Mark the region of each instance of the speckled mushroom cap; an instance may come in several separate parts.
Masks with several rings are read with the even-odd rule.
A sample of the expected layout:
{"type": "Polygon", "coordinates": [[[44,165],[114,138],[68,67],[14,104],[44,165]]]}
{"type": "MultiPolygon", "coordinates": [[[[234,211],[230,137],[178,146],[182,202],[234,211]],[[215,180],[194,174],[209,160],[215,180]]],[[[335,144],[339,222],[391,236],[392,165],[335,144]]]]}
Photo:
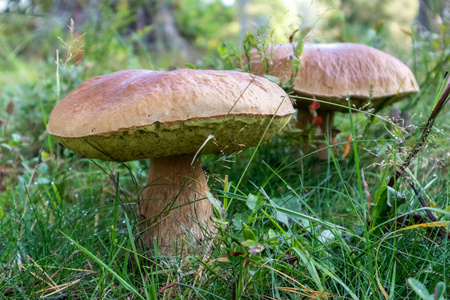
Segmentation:
{"type": "Polygon", "coordinates": [[[193,70],[185,69],[166,72],[143,70],[126,70],[92,78],[81,84],[55,106],[49,118],[47,132],[56,138],[64,146],[88,157],[114,161],[128,161],[137,159],[196,153],[211,134],[215,136],[202,149],[203,153],[232,152],[257,145],[270,122],[270,126],[263,139],[268,139],[280,131],[289,120],[294,110],[290,101],[285,92],[275,84],[264,78],[245,73],[230,71],[193,70]]]}
{"type": "MultiPolygon", "coordinates": [[[[294,93],[299,96],[312,97],[347,106],[346,98],[348,94],[356,108],[361,108],[367,105],[371,83],[373,86],[373,95],[371,107],[376,107],[390,104],[419,91],[419,87],[411,70],[398,59],[386,53],[366,45],[347,43],[317,44],[305,43],[300,59],[301,63],[300,70],[294,83],[294,93]]],[[[280,78],[282,82],[287,82],[293,75],[292,64],[293,56],[293,44],[279,44],[269,48],[267,54],[273,53],[269,69],[269,74],[280,78]]],[[[266,73],[255,48],[251,52],[251,65],[252,73],[262,76],[266,73]]],[[[327,109],[348,111],[348,109],[334,106],[321,104],[321,108],[327,109]]],[[[310,105],[310,101],[296,100],[299,107],[310,105]]]]}

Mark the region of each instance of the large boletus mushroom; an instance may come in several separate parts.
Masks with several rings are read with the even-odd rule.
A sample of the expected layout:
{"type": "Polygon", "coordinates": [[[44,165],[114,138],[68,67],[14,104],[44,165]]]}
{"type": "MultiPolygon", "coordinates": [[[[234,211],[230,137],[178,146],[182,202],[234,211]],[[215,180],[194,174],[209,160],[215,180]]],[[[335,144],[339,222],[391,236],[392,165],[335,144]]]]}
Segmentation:
{"type": "Polygon", "coordinates": [[[155,239],[163,253],[170,254],[174,242],[180,246],[184,235],[189,243],[202,240],[204,229],[209,227],[212,211],[210,202],[204,197],[208,188],[205,175],[200,165],[197,153],[229,153],[257,145],[261,138],[265,140],[279,132],[289,120],[294,110],[285,92],[275,84],[263,78],[249,74],[232,71],[179,70],[168,72],[141,70],[127,70],[92,78],[79,86],[56,105],[50,116],[47,131],[63,145],[90,158],[122,162],[146,158],[151,158],[147,185],[138,204],[138,215],[141,225],[141,237],[146,245],[153,246],[155,239]]]}
{"type": "MultiPolygon", "coordinates": [[[[334,111],[348,112],[347,96],[349,97],[353,108],[365,110],[371,108],[378,108],[391,104],[419,91],[418,85],[412,72],[406,65],[396,58],[384,52],[365,45],[348,43],[314,44],[304,43],[300,58],[301,66],[294,82],[293,89],[293,95],[327,101],[329,103],[321,103],[317,113],[322,118],[321,131],[325,133],[330,130],[333,122],[333,115],[334,111]]],[[[269,47],[266,52],[266,59],[270,60],[268,74],[279,78],[282,83],[286,82],[295,75],[292,67],[293,59],[299,59],[294,56],[294,44],[285,43],[269,47]]],[[[312,117],[308,110],[311,101],[300,99],[295,101],[299,112],[297,127],[306,131],[311,127],[312,117]]],[[[261,57],[255,49],[251,49],[251,72],[261,76],[267,73],[263,66],[261,57]]]]}

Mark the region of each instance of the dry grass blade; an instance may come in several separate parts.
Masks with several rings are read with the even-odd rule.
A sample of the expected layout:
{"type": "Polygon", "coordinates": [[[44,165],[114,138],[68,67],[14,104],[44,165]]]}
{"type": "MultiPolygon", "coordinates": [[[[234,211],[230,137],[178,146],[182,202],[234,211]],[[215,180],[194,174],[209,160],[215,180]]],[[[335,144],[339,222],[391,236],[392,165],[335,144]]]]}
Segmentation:
{"type": "Polygon", "coordinates": [[[27,254],[28,259],[30,259],[37,268],[50,280],[52,284],[49,285],[54,286],[58,285],[52,280],[52,279],[38,264],[28,255],[27,254]]]}
{"type": "Polygon", "coordinates": [[[334,297],[328,293],[318,292],[319,293],[316,297],[315,295],[312,296],[298,291],[298,288],[286,287],[277,287],[278,290],[296,294],[298,294],[310,299],[324,299],[334,297]]]}
{"type": "MultiPolygon", "coordinates": [[[[400,167],[396,169],[393,175],[392,175],[388,184],[389,187],[393,187],[398,177],[403,177],[411,187],[414,191],[418,198],[423,208],[429,207],[427,205],[421,196],[419,191],[405,173],[405,171],[423,146],[427,139],[430,133],[433,126],[434,122],[442,109],[447,102],[450,95],[450,84],[449,75],[447,72],[445,75],[446,84],[441,96],[439,100],[436,104],[428,120],[424,130],[418,142],[413,149],[404,162],[400,167]]],[[[436,233],[439,237],[444,238],[447,236],[446,230],[443,228],[439,228],[436,233]]],[[[436,222],[437,218],[427,209],[427,215],[431,221],[436,222]]]]}
{"type": "Polygon", "coordinates": [[[410,230],[418,228],[422,228],[437,227],[445,227],[449,225],[450,225],[450,221],[436,221],[438,222],[424,223],[412,225],[401,229],[399,230],[410,230]]]}
{"type": "Polygon", "coordinates": [[[378,272],[375,273],[376,276],[376,280],[378,287],[385,298],[387,300],[389,299],[389,296],[381,283],[379,277],[378,272]]]}
{"type": "Polygon", "coordinates": [[[262,296],[266,299],[276,300],[276,298],[273,298],[269,296],[265,295],[262,296]]]}
{"type": "Polygon", "coordinates": [[[56,290],[48,294],[42,296],[41,298],[47,297],[61,292],[67,288],[74,285],[82,280],[82,278],[80,278],[73,281],[57,286],[41,291],[39,292],[44,292],[44,293],[53,289],[57,289],[56,290]]]}
{"type": "MultiPolygon", "coordinates": [[[[418,198],[421,204],[424,208],[428,207],[420,192],[417,188],[412,180],[399,168],[397,170],[397,175],[402,176],[410,186],[411,187],[418,198]]],[[[435,231],[432,232],[440,237],[440,238],[445,239],[447,233],[444,227],[440,227],[442,228],[439,228],[435,231]]],[[[426,212],[429,219],[433,222],[438,222],[437,218],[436,217],[430,210],[426,209],[426,212]]]]}
{"type": "MultiPolygon", "coordinates": [[[[409,155],[402,165],[399,169],[403,172],[409,165],[420,150],[425,142],[426,142],[427,138],[430,133],[435,120],[441,110],[446,103],[447,99],[450,95],[450,85],[449,76],[447,73],[446,78],[447,82],[443,92],[439,100],[433,110],[428,120],[424,130],[419,141],[409,155]]],[[[395,183],[399,171],[396,171],[391,178],[387,186],[393,187],[395,183]]]]}
{"type": "MultiPolygon", "coordinates": [[[[28,269],[21,264],[17,265],[28,272],[34,277],[45,283],[51,287],[38,291],[37,294],[43,294],[52,291],[51,293],[41,296],[42,297],[47,297],[61,292],[67,288],[81,281],[82,277],[73,281],[59,285],[58,285],[51,279],[64,268],[61,266],[55,273],[50,276],[43,270],[41,266],[34,261],[30,256],[27,256],[33,263],[50,281],[50,283],[43,278],[28,269]]],[[[95,273],[94,271],[77,269],[72,269],[70,270],[82,271],[91,273],[95,273]]],[[[65,261],[70,260],[73,255],[76,251],[65,261]]]]}
{"type": "Polygon", "coordinates": [[[18,266],[23,269],[30,273],[32,276],[38,279],[43,282],[47,283],[50,287],[51,286],[53,285],[49,283],[39,276],[33,272],[32,272],[22,265],[20,263],[18,266]]]}
{"type": "Polygon", "coordinates": [[[174,287],[178,282],[179,281],[175,280],[170,284],[169,283],[170,279],[170,275],[167,279],[166,284],[166,286],[162,287],[159,292],[163,292],[164,290],[163,300],[164,300],[171,296],[173,290],[172,287],[174,287]],[[170,294],[166,295],[166,291],[164,291],[168,288],[170,288],[169,293],[170,294]]]}
{"type": "Polygon", "coordinates": [[[267,265],[265,265],[261,266],[272,270],[285,277],[299,285],[303,290],[312,295],[304,295],[307,297],[314,299],[322,299],[323,297],[327,298],[333,296],[328,293],[320,291],[315,291],[311,290],[304,285],[299,282],[290,276],[286,274],[267,265]]]}
{"type": "Polygon", "coordinates": [[[57,271],[53,273],[50,277],[50,278],[54,278],[64,267],[73,256],[74,254],[78,253],[82,253],[82,251],[81,250],[77,250],[73,252],[64,262],[57,271]]]}

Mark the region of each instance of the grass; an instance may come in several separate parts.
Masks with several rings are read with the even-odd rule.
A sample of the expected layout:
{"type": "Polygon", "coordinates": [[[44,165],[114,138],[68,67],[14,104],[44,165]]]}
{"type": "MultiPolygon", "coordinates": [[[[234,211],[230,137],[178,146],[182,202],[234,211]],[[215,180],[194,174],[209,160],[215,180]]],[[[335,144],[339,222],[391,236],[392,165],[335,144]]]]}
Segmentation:
{"type": "MultiPolygon", "coordinates": [[[[95,64],[87,58],[78,65],[67,64],[59,73],[60,85],[56,84],[54,58],[36,61],[14,55],[7,64],[38,67],[39,74],[20,82],[20,73],[3,81],[0,109],[3,129],[1,137],[0,252],[0,298],[27,299],[38,297],[73,299],[322,299],[326,298],[363,299],[416,299],[444,283],[444,297],[450,298],[448,267],[450,263],[449,240],[440,238],[405,217],[415,213],[425,215],[416,195],[401,177],[391,193],[386,186],[394,171],[392,166],[401,163],[417,142],[437,96],[443,70],[449,67],[445,53],[439,54],[432,44],[415,52],[415,72],[421,83],[420,101],[410,99],[396,106],[412,117],[410,129],[402,130],[397,125],[382,118],[372,120],[363,114],[339,114],[336,124],[342,130],[340,144],[334,146],[338,151],[326,160],[318,160],[313,154],[303,155],[298,131],[290,124],[281,134],[258,148],[231,155],[204,155],[203,164],[207,169],[211,191],[222,203],[224,213],[216,214],[217,233],[210,243],[193,250],[184,250],[180,256],[173,258],[142,253],[133,237],[137,230],[136,203],[145,184],[148,162],[138,161],[122,164],[85,159],[58,145],[44,132],[48,116],[55,102],[88,77],[133,65],[139,58],[117,37],[119,65],[105,67],[105,61],[95,64]],[[347,135],[353,136],[352,150],[347,156],[343,156],[347,135]],[[387,200],[391,206],[377,210],[387,200]]],[[[444,107],[436,120],[428,141],[409,167],[409,174],[441,222],[449,222],[450,191],[448,107],[444,107]]],[[[102,50],[114,55],[115,48],[101,48],[93,57],[101,60],[102,50]]],[[[379,115],[390,113],[386,108],[379,115]]]]}

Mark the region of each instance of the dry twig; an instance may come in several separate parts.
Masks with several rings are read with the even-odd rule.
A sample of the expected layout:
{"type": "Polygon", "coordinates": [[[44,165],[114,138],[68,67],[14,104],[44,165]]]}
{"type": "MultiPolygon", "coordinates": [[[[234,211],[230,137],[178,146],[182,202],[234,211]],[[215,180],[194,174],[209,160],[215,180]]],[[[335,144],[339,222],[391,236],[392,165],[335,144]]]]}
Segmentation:
{"type": "MultiPolygon", "coordinates": [[[[406,159],[400,167],[396,169],[388,184],[389,187],[393,187],[397,179],[397,178],[401,177],[405,178],[406,182],[411,186],[419,200],[423,208],[427,208],[428,207],[421,195],[420,191],[416,187],[412,181],[405,173],[405,171],[418,153],[421,150],[429,135],[436,119],[438,115],[446,103],[449,97],[450,93],[450,86],[449,75],[447,72],[445,75],[446,85],[442,94],[439,100],[433,110],[428,120],[424,130],[418,142],[413,149],[406,159]]],[[[436,233],[439,237],[444,238],[447,236],[446,230],[443,228],[439,228],[436,233]]],[[[430,210],[426,209],[427,215],[429,219],[434,222],[438,220],[430,210]]]]}

